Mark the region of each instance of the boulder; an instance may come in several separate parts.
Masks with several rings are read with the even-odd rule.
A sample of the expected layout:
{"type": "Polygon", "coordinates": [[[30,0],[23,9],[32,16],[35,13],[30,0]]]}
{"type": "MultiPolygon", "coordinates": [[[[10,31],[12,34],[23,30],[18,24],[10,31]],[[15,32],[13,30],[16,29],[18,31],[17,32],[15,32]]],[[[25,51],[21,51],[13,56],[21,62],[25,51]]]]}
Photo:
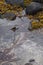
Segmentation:
{"type": "Polygon", "coordinates": [[[6,3],[14,5],[15,4],[23,4],[24,0],[5,0],[6,3]]]}
{"type": "Polygon", "coordinates": [[[28,14],[33,15],[37,13],[37,12],[42,10],[42,5],[40,3],[32,2],[31,4],[27,6],[25,12],[26,10],[26,14],[28,14]]]}
{"type": "Polygon", "coordinates": [[[9,13],[5,13],[3,14],[3,18],[5,18],[11,20],[15,20],[16,19],[16,15],[14,13],[10,12],[9,13]]]}

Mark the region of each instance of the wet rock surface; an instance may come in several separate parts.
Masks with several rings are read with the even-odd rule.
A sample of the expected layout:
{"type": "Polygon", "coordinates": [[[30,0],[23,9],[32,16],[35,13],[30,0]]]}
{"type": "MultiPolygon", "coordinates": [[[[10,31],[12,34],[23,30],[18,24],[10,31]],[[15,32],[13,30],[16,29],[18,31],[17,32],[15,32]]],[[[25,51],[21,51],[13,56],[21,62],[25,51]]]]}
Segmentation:
{"type": "Polygon", "coordinates": [[[0,34],[0,65],[5,64],[7,65],[6,62],[10,62],[9,63],[8,65],[10,64],[11,63],[13,65],[26,65],[24,64],[33,65],[43,65],[43,28],[41,29],[36,30],[32,31],[29,31],[28,28],[29,24],[30,26],[29,22],[32,21],[26,17],[18,18],[17,16],[16,19],[17,20],[11,21],[4,19],[0,19],[0,31],[1,29],[0,34]],[[15,26],[17,28],[19,28],[15,30],[15,26]],[[12,31],[11,29],[14,28],[12,29],[16,31],[12,31]],[[34,60],[35,58],[35,62],[33,62],[34,60]],[[5,50],[6,48],[6,52],[5,50]]]}
{"type": "MultiPolygon", "coordinates": [[[[1,14],[0,13],[0,18],[4,18],[5,19],[0,19],[0,65],[43,65],[43,27],[42,29],[32,30],[34,31],[27,30],[32,28],[33,27],[29,24],[33,21],[31,20],[27,17],[16,17],[14,13],[12,13],[14,12],[9,12],[9,10],[12,11],[10,9],[10,5],[8,8],[7,11],[8,9],[7,13],[8,12],[7,14],[5,11],[6,11],[6,10],[4,11],[3,7],[2,6],[2,13],[3,13],[3,11],[5,12],[4,14],[1,14]]],[[[30,3],[30,5],[26,7],[26,11],[25,12],[23,11],[22,15],[25,16],[23,15],[30,14],[35,14],[41,10],[42,10],[43,4],[41,4],[39,0],[36,2],[36,0],[35,1],[35,2],[30,3]]],[[[4,0],[6,1],[5,5],[7,3],[8,4],[15,5],[16,4],[20,4],[22,6],[24,4],[23,0],[4,0]]],[[[12,10],[14,9],[12,8],[11,8],[12,10]]],[[[43,2],[42,0],[41,2],[43,2]]]]}

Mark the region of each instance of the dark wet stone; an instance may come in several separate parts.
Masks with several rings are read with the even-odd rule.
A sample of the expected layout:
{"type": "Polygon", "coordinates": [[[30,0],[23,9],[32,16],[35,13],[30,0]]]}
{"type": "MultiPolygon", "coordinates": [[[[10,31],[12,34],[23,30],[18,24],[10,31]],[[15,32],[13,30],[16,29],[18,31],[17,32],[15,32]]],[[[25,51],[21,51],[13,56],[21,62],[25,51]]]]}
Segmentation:
{"type": "Polygon", "coordinates": [[[0,12],[0,18],[3,19],[3,16],[0,12]]]}
{"type": "Polygon", "coordinates": [[[16,19],[16,15],[14,13],[10,12],[9,13],[5,13],[4,12],[3,17],[10,20],[15,20],[16,19]]]}
{"type": "Polygon", "coordinates": [[[40,3],[33,2],[28,6],[26,8],[26,14],[33,15],[42,10],[42,7],[40,3]]]}
{"type": "Polygon", "coordinates": [[[30,59],[29,62],[35,62],[35,59],[30,59]]]}
{"type": "Polygon", "coordinates": [[[2,15],[3,14],[0,14],[0,19],[2,15]]]}
{"type": "Polygon", "coordinates": [[[15,27],[14,26],[11,30],[14,32],[19,29],[15,27]]]}
{"type": "Polygon", "coordinates": [[[16,15],[11,19],[12,21],[16,19],[16,15]]]}
{"type": "Polygon", "coordinates": [[[27,63],[24,65],[33,65],[31,63],[27,63]]]}
{"type": "Polygon", "coordinates": [[[43,0],[33,0],[33,2],[43,3],[43,0]]]}
{"type": "Polygon", "coordinates": [[[1,65],[13,65],[10,63],[4,63],[1,65]]]}
{"type": "Polygon", "coordinates": [[[5,0],[6,3],[14,5],[15,4],[23,4],[24,2],[24,0],[5,0]]]}

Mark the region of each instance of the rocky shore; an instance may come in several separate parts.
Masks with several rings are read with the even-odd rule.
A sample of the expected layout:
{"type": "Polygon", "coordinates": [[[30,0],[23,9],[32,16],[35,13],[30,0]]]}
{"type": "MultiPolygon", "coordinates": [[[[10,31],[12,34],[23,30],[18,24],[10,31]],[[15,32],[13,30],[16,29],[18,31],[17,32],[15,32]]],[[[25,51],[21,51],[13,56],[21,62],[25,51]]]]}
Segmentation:
{"type": "Polygon", "coordinates": [[[3,2],[1,0],[0,5],[0,65],[43,65],[43,3],[42,5],[43,1],[43,0],[34,0],[31,2],[28,0],[27,2],[30,3],[26,5],[26,2],[25,3],[25,7],[24,4],[24,0],[4,0],[6,1],[3,0],[3,2]],[[6,3],[3,3],[4,1],[6,3]],[[16,4],[16,5],[13,4],[17,3],[16,4]]]}

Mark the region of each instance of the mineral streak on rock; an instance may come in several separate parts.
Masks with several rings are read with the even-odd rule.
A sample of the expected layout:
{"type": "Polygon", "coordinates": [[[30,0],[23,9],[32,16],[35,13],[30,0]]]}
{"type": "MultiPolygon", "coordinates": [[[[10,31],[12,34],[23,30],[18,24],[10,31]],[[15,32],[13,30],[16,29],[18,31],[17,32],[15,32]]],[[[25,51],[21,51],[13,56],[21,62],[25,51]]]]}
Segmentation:
{"type": "Polygon", "coordinates": [[[12,49],[12,48],[9,48],[9,50],[7,49],[4,50],[4,51],[0,51],[0,61],[2,63],[7,61],[8,62],[8,61],[11,62],[12,61],[13,62],[15,58],[13,59],[12,58],[14,57],[15,54],[12,53],[11,54],[9,54],[12,49]],[[12,60],[13,60],[13,61],[12,60]]]}
{"type": "Polygon", "coordinates": [[[8,54],[8,55],[3,52],[0,52],[0,60],[5,61],[10,61],[11,60],[13,56],[8,54]]]}

